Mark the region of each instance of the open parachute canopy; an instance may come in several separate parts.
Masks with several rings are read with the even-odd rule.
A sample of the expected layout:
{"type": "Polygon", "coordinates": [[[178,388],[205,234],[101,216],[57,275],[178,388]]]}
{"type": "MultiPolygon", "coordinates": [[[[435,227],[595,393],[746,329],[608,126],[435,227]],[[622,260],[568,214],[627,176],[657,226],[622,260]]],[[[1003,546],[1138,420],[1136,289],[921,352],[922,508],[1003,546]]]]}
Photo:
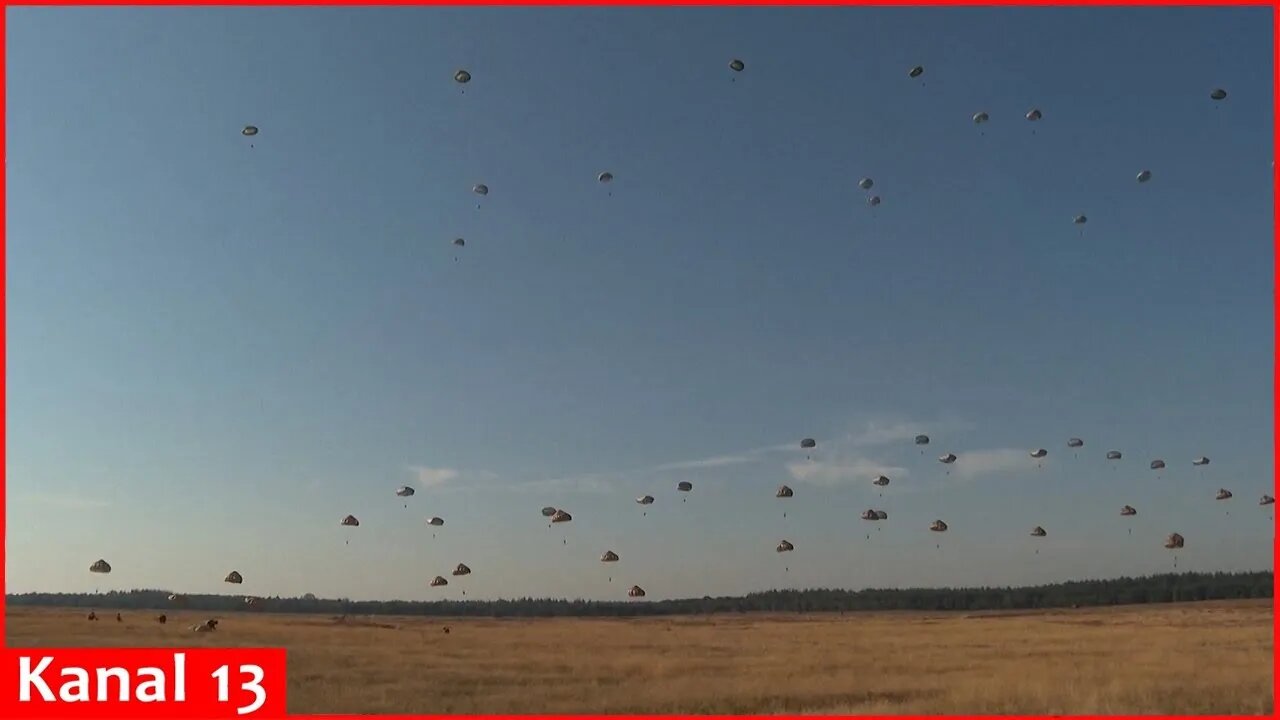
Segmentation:
{"type": "Polygon", "coordinates": [[[932,522],[929,529],[934,532],[945,532],[949,529],[947,524],[943,521],[939,519],[932,522]]]}
{"type": "Polygon", "coordinates": [[[1192,461],[1194,466],[1202,466],[1210,464],[1210,458],[1202,456],[1192,461]]]}
{"type": "Polygon", "coordinates": [[[928,435],[920,434],[915,436],[914,443],[917,445],[927,445],[930,443],[930,439],[928,435]]]}
{"type": "Polygon", "coordinates": [[[551,523],[560,523],[572,521],[572,515],[564,510],[557,509],[551,518],[551,523]]]}
{"type": "Polygon", "coordinates": [[[1275,498],[1269,495],[1264,494],[1259,501],[1259,505],[1265,506],[1266,505],[1271,505],[1275,503],[1275,498]]]}
{"type": "Polygon", "coordinates": [[[447,579],[441,576],[435,576],[430,582],[430,587],[437,587],[449,585],[447,579]]]}
{"type": "Polygon", "coordinates": [[[677,490],[681,492],[691,492],[693,486],[691,482],[687,481],[680,481],[677,485],[677,490]]]}
{"type": "Polygon", "coordinates": [[[1122,453],[1117,450],[1111,450],[1106,453],[1106,460],[1118,460],[1122,459],[1122,453]]]}
{"type": "Polygon", "coordinates": [[[466,69],[460,69],[455,72],[454,78],[457,83],[465,84],[471,81],[471,75],[466,69]]]}
{"type": "Polygon", "coordinates": [[[242,130],[242,135],[247,136],[255,136],[259,131],[257,127],[252,125],[246,125],[242,130]]]}
{"type": "Polygon", "coordinates": [[[776,545],[776,552],[780,553],[794,551],[794,545],[790,542],[784,539],[776,545]]]}
{"type": "Polygon", "coordinates": [[[740,72],[745,69],[745,65],[743,61],[739,59],[733,59],[729,64],[730,69],[736,72],[740,72]]]}
{"type": "Polygon", "coordinates": [[[466,565],[460,562],[451,573],[455,576],[463,576],[471,574],[471,569],[466,565]]]}
{"type": "Polygon", "coordinates": [[[93,573],[106,574],[110,573],[112,569],[109,563],[103,559],[100,559],[91,564],[89,571],[93,573]]]}
{"type": "Polygon", "coordinates": [[[549,506],[545,506],[541,508],[541,515],[545,517],[551,517],[555,515],[557,510],[555,507],[549,506]]]}
{"type": "Polygon", "coordinates": [[[1030,452],[1030,457],[1037,459],[1041,459],[1047,456],[1047,450],[1043,448],[1039,448],[1030,452]]]}
{"type": "Polygon", "coordinates": [[[640,597],[645,597],[646,593],[642,587],[635,585],[629,589],[628,594],[629,597],[637,598],[640,597]]]}
{"type": "Polygon", "coordinates": [[[975,124],[981,124],[986,122],[990,119],[988,113],[984,112],[978,112],[973,115],[972,119],[975,124]]]}
{"type": "Polygon", "coordinates": [[[1233,494],[1229,490],[1223,489],[1219,489],[1215,497],[1218,500],[1226,500],[1232,498],[1233,494]]]}
{"type": "Polygon", "coordinates": [[[414,495],[416,491],[413,487],[407,486],[402,486],[396,489],[396,495],[400,497],[410,497],[414,495]]]}
{"type": "Polygon", "coordinates": [[[635,503],[643,505],[652,505],[655,501],[654,497],[650,495],[645,495],[636,498],[635,503]]]}
{"type": "Polygon", "coordinates": [[[619,562],[619,556],[614,552],[610,550],[602,554],[600,558],[600,562],[619,562]]]}
{"type": "Polygon", "coordinates": [[[357,518],[353,515],[349,514],[343,518],[339,523],[343,526],[349,526],[354,527],[360,524],[357,518]]]}
{"type": "Polygon", "coordinates": [[[1084,443],[1082,439],[1073,437],[1068,440],[1067,445],[1070,448],[1078,448],[1083,447],[1084,443]]]}
{"type": "Polygon", "coordinates": [[[1121,516],[1134,516],[1138,513],[1136,509],[1129,505],[1124,505],[1121,510],[1121,516]]]}
{"type": "Polygon", "coordinates": [[[890,478],[884,475],[879,475],[873,482],[874,485],[882,487],[886,486],[890,484],[890,478]]]}
{"type": "Polygon", "coordinates": [[[786,485],[781,485],[777,490],[775,494],[776,498],[791,498],[794,494],[793,489],[786,485]]]}
{"type": "Polygon", "coordinates": [[[923,74],[924,70],[923,66],[917,65],[910,69],[908,74],[910,78],[916,78],[923,74]]]}
{"type": "Polygon", "coordinates": [[[1184,538],[1180,534],[1175,532],[1168,536],[1165,542],[1164,547],[1168,549],[1180,549],[1184,547],[1184,538]]]}
{"type": "Polygon", "coordinates": [[[224,577],[224,582],[234,584],[240,584],[244,581],[241,575],[238,571],[233,570],[224,577]]]}
{"type": "Polygon", "coordinates": [[[1045,537],[1047,534],[1044,528],[1040,526],[1036,526],[1030,533],[1031,536],[1036,537],[1045,537]]]}
{"type": "Polygon", "coordinates": [[[812,438],[803,438],[800,444],[801,449],[811,449],[816,447],[816,441],[812,438]]]}
{"type": "Polygon", "coordinates": [[[948,453],[943,455],[938,458],[939,462],[946,464],[952,464],[957,460],[957,456],[952,453],[948,453]]]}
{"type": "Polygon", "coordinates": [[[1150,469],[1157,470],[1164,469],[1166,466],[1165,462],[1161,459],[1155,459],[1150,464],[1150,469]]]}
{"type": "Polygon", "coordinates": [[[442,517],[434,516],[427,520],[427,524],[431,526],[444,526],[445,522],[442,517]]]}

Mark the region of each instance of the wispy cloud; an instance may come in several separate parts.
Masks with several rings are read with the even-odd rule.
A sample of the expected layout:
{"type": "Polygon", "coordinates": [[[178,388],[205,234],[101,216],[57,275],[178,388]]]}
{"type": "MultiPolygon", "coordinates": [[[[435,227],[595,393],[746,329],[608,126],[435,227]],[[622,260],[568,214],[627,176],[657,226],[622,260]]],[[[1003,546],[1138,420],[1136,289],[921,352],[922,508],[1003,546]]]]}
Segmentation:
{"type": "Polygon", "coordinates": [[[757,454],[737,454],[735,455],[723,455],[693,460],[666,463],[658,465],[652,468],[654,471],[661,472],[677,470],[684,470],[713,468],[743,464],[753,462],[759,459],[757,454]]]}
{"type": "Polygon", "coordinates": [[[557,477],[514,483],[502,486],[506,489],[522,492],[551,493],[609,493],[617,489],[607,476],[600,474],[583,474],[579,475],[557,477]]]}
{"type": "Polygon", "coordinates": [[[1021,471],[1026,471],[1035,467],[1035,461],[1029,455],[1029,451],[1024,449],[1000,448],[957,452],[957,460],[952,468],[952,475],[965,479],[971,479],[981,476],[1021,471]]]}
{"type": "Polygon", "coordinates": [[[113,504],[106,499],[95,498],[79,494],[61,493],[48,493],[39,492],[35,493],[26,493],[19,496],[21,499],[36,503],[68,509],[100,509],[109,507],[113,504]]]}
{"type": "Polygon", "coordinates": [[[880,475],[888,476],[893,480],[899,480],[908,476],[909,472],[906,468],[878,462],[867,457],[847,457],[839,460],[824,462],[791,462],[786,467],[791,477],[796,481],[826,487],[833,487],[844,484],[867,484],[880,475]]]}
{"type": "Polygon", "coordinates": [[[414,473],[417,484],[424,489],[438,488],[458,478],[461,473],[455,468],[434,468],[422,466],[413,466],[409,469],[414,473]]]}

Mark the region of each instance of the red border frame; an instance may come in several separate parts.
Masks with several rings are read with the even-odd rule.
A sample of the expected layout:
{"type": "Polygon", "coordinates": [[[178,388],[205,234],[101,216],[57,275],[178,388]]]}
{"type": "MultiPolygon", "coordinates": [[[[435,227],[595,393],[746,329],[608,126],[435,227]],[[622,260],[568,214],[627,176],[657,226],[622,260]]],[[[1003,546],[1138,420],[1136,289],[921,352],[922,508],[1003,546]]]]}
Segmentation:
{"type": "MultiPolygon", "coordinates": [[[[1273,7],[1273,161],[1280,143],[1280,118],[1275,117],[1275,98],[1280,92],[1280,44],[1275,40],[1280,33],[1280,0],[988,0],[980,3],[960,0],[809,0],[797,3],[778,0],[464,0],[457,2],[434,0],[138,0],[2,0],[6,9],[10,6],[124,6],[147,5],[172,6],[598,6],[1032,6],[1269,6],[1273,7]]],[[[1280,332],[1280,294],[1274,285],[1280,273],[1280,185],[1273,162],[1273,351],[1272,389],[1273,397],[1273,490],[1280,490],[1274,469],[1280,464],[1280,417],[1275,410],[1280,397],[1280,357],[1274,348],[1275,338],[1280,332]]],[[[826,720],[842,716],[815,715],[797,716],[776,715],[766,716],[550,715],[367,715],[390,720],[435,719],[477,720],[515,717],[530,720],[560,720],[566,718],[613,718],[617,720],[640,720],[653,717],[682,718],[686,720],[726,720],[743,717],[804,720],[826,720]]],[[[1276,699],[1280,697],[1280,676],[1276,672],[1277,648],[1280,644],[1280,624],[1276,624],[1276,599],[1280,594],[1280,581],[1273,575],[1273,716],[1277,716],[1276,699]]],[[[1179,718],[1213,720],[1234,716],[1078,716],[1084,718],[1110,717],[1149,720],[1156,718],[1179,718]]],[[[0,250],[0,288],[7,282],[7,243],[0,250]]],[[[866,716],[897,720],[924,720],[931,715],[866,716]]],[[[7,42],[7,12],[0,14],[0,44],[7,42]]],[[[362,715],[288,715],[292,718],[348,718],[362,715]]],[[[0,596],[0,635],[5,630],[5,599],[0,596]]],[[[7,370],[7,332],[0,348],[0,358],[7,370]]],[[[0,529],[5,525],[6,498],[0,495],[0,529]]],[[[7,160],[7,131],[0,139],[0,151],[7,160]]],[[[0,308],[7,319],[7,293],[0,295],[0,308]]],[[[7,408],[7,389],[0,379],[0,398],[7,408]]],[[[1060,716],[1005,716],[1033,720],[1060,716]]],[[[1278,545],[1273,531],[1273,571],[1278,545]]],[[[7,173],[0,177],[0,189],[7,189],[7,173]]],[[[7,92],[0,102],[0,118],[7,102],[7,92]]],[[[6,219],[4,203],[0,201],[0,220],[6,219]]],[[[7,547],[7,534],[0,541],[0,547],[7,547]]],[[[0,76],[0,88],[4,87],[7,75],[0,76]]],[[[7,52],[0,60],[1,69],[7,60],[7,52]]],[[[7,464],[4,476],[0,476],[7,486],[7,464]]],[[[7,411],[0,426],[8,422],[7,411]]],[[[0,232],[8,232],[6,222],[0,232]]],[[[6,560],[0,556],[0,569],[6,560]]]]}

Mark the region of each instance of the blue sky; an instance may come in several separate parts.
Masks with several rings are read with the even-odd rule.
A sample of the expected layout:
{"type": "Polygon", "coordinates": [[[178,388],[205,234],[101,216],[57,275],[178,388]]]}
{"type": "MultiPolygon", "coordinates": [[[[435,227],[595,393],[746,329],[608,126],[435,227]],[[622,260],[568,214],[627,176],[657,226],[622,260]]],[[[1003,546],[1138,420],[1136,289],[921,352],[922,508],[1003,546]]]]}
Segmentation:
{"type": "Polygon", "coordinates": [[[1269,510],[1255,504],[1272,486],[1272,62],[1270,9],[627,9],[13,9],[8,12],[7,591],[147,587],[218,593],[229,569],[244,574],[243,593],[405,598],[549,596],[619,598],[636,582],[656,598],[744,592],[772,587],[1025,583],[1170,570],[1165,534],[1186,536],[1178,566],[1203,570],[1271,567],[1269,510]],[[441,593],[426,582],[461,561],[475,573],[441,593]],[[567,508],[575,520],[551,531],[537,512],[544,504],[567,508]],[[870,541],[858,513],[871,506],[891,513],[870,541]],[[871,209],[856,181],[866,175],[884,202],[871,209]],[[927,524],[939,516],[951,524],[939,550],[927,524]],[[1118,512],[1125,502],[1139,508],[1130,535],[1118,512]],[[102,556],[116,568],[107,579],[86,572],[102,556]],[[419,488],[406,509],[393,490],[406,482],[419,488]],[[949,477],[935,458],[948,450],[960,457],[949,477]],[[869,481],[882,471],[893,479],[882,499],[869,481]],[[923,456],[910,441],[920,431],[934,438],[923,456]],[[809,461],[797,446],[808,435],[820,443],[809,461]],[[462,66],[474,75],[464,91],[451,77],[462,66]],[[612,569],[596,560],[608,548],[622,556],[612,569]],[[1071,435],[1087,442],[1077,458],[1064,446],[1071,435]],[[1036,446],[1050,450],[1042,469],[1027,454],[1036,446]],[[784,536],[797,546],[788,557],[772,550],[784,536]],[[1157,456],[1170,465],[1158,478],[1146,466],[1157,456]],[[773,498],[781,482],[796,488],[792,500],[773,498]],[[632,498],[655,494],[647,518],[632,498]],[[423,520],[446,518],[435,539],[423,520]]]}

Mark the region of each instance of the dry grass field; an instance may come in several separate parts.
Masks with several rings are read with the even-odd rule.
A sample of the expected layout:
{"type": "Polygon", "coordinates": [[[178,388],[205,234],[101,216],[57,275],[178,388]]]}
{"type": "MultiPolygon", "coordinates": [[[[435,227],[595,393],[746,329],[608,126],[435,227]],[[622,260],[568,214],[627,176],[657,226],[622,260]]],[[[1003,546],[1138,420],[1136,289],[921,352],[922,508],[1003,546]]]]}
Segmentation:
{"type": "Polygon", "coordinates": [[[957,614],[919,613],[623,619],[492,620],[488,619],[347,618],[238,613],[224,616],[216,633],[192,633],[188,627],[207,618],[195,612],[169,612],[169,624],[159,626],[152,613],[127,612],[121,624],[109,612],[91,624],[80,610],[10,608],[7,617],[8,646],[283,646],[289,650],[289,712],[342,713],[826,713],[1269,714],[1273,711],[1271,601],[1248,601],[1060,611],[957,614]]]}

